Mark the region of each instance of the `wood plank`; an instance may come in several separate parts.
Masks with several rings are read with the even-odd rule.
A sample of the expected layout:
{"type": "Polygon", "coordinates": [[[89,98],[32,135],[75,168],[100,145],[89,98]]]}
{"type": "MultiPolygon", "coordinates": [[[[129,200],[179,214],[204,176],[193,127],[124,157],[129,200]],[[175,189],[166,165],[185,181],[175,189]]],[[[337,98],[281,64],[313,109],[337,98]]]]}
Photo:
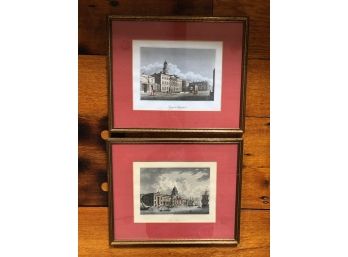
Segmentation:
{"type": "Polygon", "coordinates": [[[242,185],[242,194],[241,207],[245,209],[270,209],[270,179],[269,168],[243,168],[242,185]]]}
{"type": "Polygon", "coordinates": [[[249,117],[251,118],[246,118],[246,124],[244,136],[244,156],[243,163],[244,167],[255,168],[266,168],[270,167],[270,139],[269,141],[270,135],[270,118],[253,118],[249,117]]]}
{"type": "Polygon", "coordinates": [[[247,68],[247,75],[246,98],[246,117],[270,117],[270,62],[267,60],[249,60],[247,68]]]}
{"type": "Polygon", "coordinates": [[[82,116],[86,114],[91,115],[102,117],[107,117],[108,90],[107,73],[107,56],[93,56],[79,55],[78,70],[78,76],[79,90],[78,94],[79,100],[78,104],[79,112],[82,116]]]}
{"type": "MultiPolygon", "coordinates": [[[[107,180],[106,171],[106,158],[105,143],[101,138],[100,134],[103,130],[107,130],[107,79],[106,58],[103,56],[79,56],[79,204],[86,206],[107,206],[107,193],[101,189],[101,185],[107,180]]],[[[263,76],[265,67],[269,67],[269,61],[261,60],[251,60],[249,64],[247,96],[247,109],[246,128],[244,138],[244,160],[242,202],[242,206],[246,208],[269,209],[269,118],[261,117],[269,114],[269,76],[263,76]],[[255,115],[257,117],[250,117],[249,114],[255,115]]]]}
{"type": "Polygon", "coordinates": [[[208,256],[212,256],[217,257],[221,256],[258,257],[264,257],[269,256],[269,242],[270,238],[269,227],[269,210],[242,210],[241,217],[241,242],[237,247],[215,246],[202,246],[150,247],[128,247],[110,248],[108,242],[108,228],[107,207],[79,207],[79,257],[97,256],[102,257],[112,256],[145,257],[151,256],[155,257],[168,255],[173,256],[192,256],[193,252],[197,256],[203,257],[208,256]]]}
{"type": "Polygon", "coordinates": [[[249,16],[249,58],[254,58],[269,59],[270,53],[270,0],[241,0],[237,1],[225,0],[214,0],[213,13],[214,16],[249,16]]]}
{"type": "MultiPolygon", "coordinates": [[[[270,204],[269,172],[269,118],[246,118],[246,131],[244,137],[245,142],[244,147],[242,198],[242,208],[269,209],[270,204]]],[[[107,206],[107,196],[106,192],[102,190],[102,184],[107,181],[107,160],[105,148],[105,143],[99,145],[90,140],[86,142],[83,141],[79,143],[79,204],[82,206],[107,206]]],[[[90,137],[100,139],[98,128],[94,128],[95,134],[90,137]]]]}
{"type": "Polygon", "coordinates": [[[106,16],[111,14],[120,15],[160,15],[158,16],[173,15],[218,16],[248,16],[250,19],[249,54],[249,58],[254,59],[269,59],[269,11],[269,1],[257,0],[253,1],[249,0],[243,0],[238,2],[226,0],[210,0],[169,0],[165,1],[155,0],[135,0],[131,1],[113,0],[106,1],[88,0],[81,0],[79,3],[79,54],[107,55],[107,39],[106,16]]]}
{"type": "Polygon", "coordinates": [[[144,16],[149,15],[160,16],[179,15],[212,16],[212,0],[168,0],[164,1],[160,0],[134,0],[130,1],[124,0],[110,0],[106,1],[90,0],[80,0],[78,3],[79,18],[78,16],[79,36],[79,54],[107,55],[107,34],[106,19],[107,15],[142,15],[144,16]]]}
{"type": "MultiPolygon", "coordinates": [[[[99,122],[107,121],[107,60],[106,56],[97,56],[79,55],[79,112],[80,116],[95,115],[99,117],[99,122]]],[[[249,60],[248,65],[247,77],[246,116],[249,117],[269,117],[269,107],[270,103],[269,96],[270,85],[269,81],[269,60],[249,60]]]]}
{"type": "MultiPolygon", "coordinates": [[[[82,151],[81,156],[83,156],[83,161],[87,161],[92,164],[87,168],[83,168],[79,167],[79,206],[107,206],[107,193],[102,188],[103,183],[107,183],[106,159],[102,165],[100,160],[107,158],[106,157],[106,153],[95,149],[90,149],[89,156],[86,155],[86,151],[87,147],[81,147],[82,151]],[[98,158],[100,163],[99,165],[97,162],[98,158]]],[[[269,168],[250,168],[247,167],[243,168],[242,187],[242,207],[251,209],[269,209],[270,207],[269,168]]],[[[82,157],[80,157],[79,162],[81,162],[82,157]]]]}

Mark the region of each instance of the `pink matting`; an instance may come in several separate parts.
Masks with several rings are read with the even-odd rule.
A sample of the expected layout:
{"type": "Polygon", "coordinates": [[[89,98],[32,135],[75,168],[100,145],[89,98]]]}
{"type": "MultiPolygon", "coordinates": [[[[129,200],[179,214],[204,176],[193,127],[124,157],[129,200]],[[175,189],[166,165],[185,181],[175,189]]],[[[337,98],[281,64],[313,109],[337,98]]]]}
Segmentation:
{"type": "Polygon", "coordinates": [[[208,144],[204,145],[200,144],[114,144],[111,149],[112,151],[112,163],[114,199],[114,236],[115,240],[155,240],[178,239],[234,239],[235,217],[237,166],[238,146],[235,144],[208,144]],[[216,223],[134,223],[133,194],[133,162],[141,162],[170,161],[191,162],[217,162],[217,182],[216,205],[216,223]]]}
{"type": "Polygon", "coordinates": [[[113,54],[112,58],[113,66],[113,100],[114,104],[113,113],[113,128],[177,128],[181,129],[196,128],[224,128],[226,129],[239,128],[240,104],[242,65],[243,23],[241,22],[218,23],[202,22],[161,22],[113,21],[112,26],[112,48],[113,54]],[[212,41],[223,41],[222,97],[221,112],[191,111],[134,111],[132,101],[132,40],[189,40],[212,41]]]}

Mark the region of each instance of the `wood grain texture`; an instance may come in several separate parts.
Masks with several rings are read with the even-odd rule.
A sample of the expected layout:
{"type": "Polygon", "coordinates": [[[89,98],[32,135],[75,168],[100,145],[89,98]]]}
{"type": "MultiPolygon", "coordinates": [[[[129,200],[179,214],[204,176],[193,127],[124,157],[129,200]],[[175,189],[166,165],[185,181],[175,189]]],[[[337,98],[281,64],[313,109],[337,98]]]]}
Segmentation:
{"type": "Polygon", "coordinates": [[[270,53],[270,0],[240,0],[236,1],[226,0],[214,0],[213,11],[213,16],[249,16],[249,58],[269,59],[270,53]]]}
{"type": "MultiPolygon", "coordinates": [[[[107,181],[105,141],[101,139],[100,132],[107,129],[107,69],[105,56],[79,56],[79,206],[107,206],[107,193],[101,189],[102,183],[107,181]]],[[[249,63],[247,93],[247,107],[246,128],[244,138],[244,160],[242,194],[242,208],[269,209],[269,132],[270,128],[269,119],[269,75],[264,75],[269,66],[269,61],[265,60],[250,60],[249,63]]]]}
{"type": "MultiPolygon", "coordinates": [[[[242,186],[242,208],[269,209],[270,203],[269,199],[270,195],[269,180],[269,118],[246,118],[246,131],[244,137],[244,152],[242,186]]],[[[86,142],[80,142],[79,147],[79,204],[86,206],[90,205],[95,206],[107,206],[107,194],[101,188],[102,183],[107,181],[107,160],[104,141],[100,139],[101,144],[91,142],[92,139],[86,142]]],[[[99,132],[98,128],[93,128],[95,134],[90,137],[100,138],[99,132]]]]}
{"type": "Polygon", "coordinates": [[[121,15],[162,16],[179,15],[212,16],[212,0],[165,0],[167,1],[159,0],[101,0],[79,0],[78,8],[79,14],[78,22],[79,30],[79,54],[107,55],[107,32],[106,19],[107,15],[121,15]]]}
{"type": "Polygon", "coordinates": [[[269,138],[270,130],[270,118],[254,118],[246,117],[246,124],[244,136],[244,156],[243,163],[244,167],[257,168],[269,168],[270,164],[270,152],[269,154],[270,144],[269,138]]]}
{"type": "MultiPolygon", "coordinates": [[[[97,116],[101,119],[107,119],[107,56],[89,55],[79,55],[79,114],[83,116],[97,116]]],[[[269,117],[269,108],[270,102],[269,98],[270,82],[270,64],[269,60],[248,60],[247,82],[246,115],[248,117],[269,117]]]]}
{"type": "Polygon", "coordinates": [[[79,206],[85,206],[79,208],[79,257],[96,256],[104,257],[109,256],[154,256],[211,256],[218,257],[223,256],[262,257],[269,256],[269,157],[269,132],[270,128],[269,119],[269,0],[241,0],[237,1],[223,0],[119,0],[79,0],[79,54],[92,54],[88,56],[79,55],[79,206]],[[210,246],[190,247],[133,247],[111,248],[108,243],[108,220],[106,207],[85,207],[89,206],[107,206],[107,185],[106,158],[105,143],[100,136],[101,131],[108,129],[107,104],[107,43],[106,16],[111,14],[128,15],[183,15],[206,16],[249,16],[249,42],[246,108],[246,128],[244,136],[244,153],[242,187],[241,244],[237,247],[210,246]]]}
{"type": "Polygon", "coordinates": [[[150,256],[154,257],[158,256],[179,256],[184,257],[193,255],[202,257],[211,256],[217,257],[224,256],[255,257],[264,257],[269,256],[269,210],[242,210],[241,217],[241,243],[237,247],[223,246],[179,246],[145,247],[121,247],[115,248],[109,247],[108,238],[108,228],[107,207],[79,207],[79,257],[86,257],[98,256],[102,257],[113,256],[146,257],[150,256]]]}
{"type": "MultiPolygon", "coordinates": [[[[79,165],[85,165],[84,167],[79,166],[79,206],[107,206],[107,193],[102,190],[102,184],[107,181],[107,163],[105,150],[98,147],[79,145],[79,165]],[[87,162],[87,165],[81,162],[87,162]]],[[[242,208],[255,209],[269,209],[270,207],[269,167],[256,167],[244,165],[242,180],[242,200],[241,202],[242,208]]],[[[265,157],[255,155],[255,159],[259,158],[262,159],[265,157]]],[[[249,156],[244,155],[244,159],[248,158],[249,156]]]]}
{"type": "Polygon", "coordinates": [[[246,97],[246,117],[270,117],[270,62],[267,60],[248,60],[247,76],[246,97]]]}
{"type": "Polygon", "coordinates": [[[168,15],[221,16],[246,16],[250,18],[249,49],[249,58],[254,59],[269,59],[269,36],[270,28],[269,21],[270,5],[269,0],[242,0],[238,1],[222,0],[168,0],[164,1],[158,0],[134,0],[130,1],[124,0],[105,0],[101,1],[93,0],[79,0],[79,17],[78,21],[79,31],[79,54],[107,55],[107,32],[106,19],[107,15],[153,15],[164,16],[168,15]]]}

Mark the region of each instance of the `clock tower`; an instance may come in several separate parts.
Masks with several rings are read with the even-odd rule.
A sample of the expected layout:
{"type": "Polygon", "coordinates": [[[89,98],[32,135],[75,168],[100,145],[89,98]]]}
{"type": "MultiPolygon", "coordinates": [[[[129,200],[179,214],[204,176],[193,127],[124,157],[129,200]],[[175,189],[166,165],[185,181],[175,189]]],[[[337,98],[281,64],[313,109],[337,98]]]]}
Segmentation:
{"type": "Polygon", "coordinates": [[[163,72],[164,74],[168,74],[168,65],[166,59],[163,66],[163,72]]]}

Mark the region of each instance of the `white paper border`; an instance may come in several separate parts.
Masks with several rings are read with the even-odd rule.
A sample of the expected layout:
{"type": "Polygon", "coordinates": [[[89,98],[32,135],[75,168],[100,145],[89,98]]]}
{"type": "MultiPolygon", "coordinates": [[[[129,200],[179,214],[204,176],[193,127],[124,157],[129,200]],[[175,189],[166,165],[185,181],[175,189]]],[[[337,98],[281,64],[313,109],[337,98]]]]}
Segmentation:
{"type": "Polygon", "coordinates": [[[133,189],[134,223],[216,223],[216,186],[217,166],[216,162],[133,162],[133,189]],[[140,193],[140,168],[149,168],[152,167],[156,168],[171,167],[169,168],[178,167],[198,167],[210,168],[209,208],[209,214],[183,214],[177,215],[163,214],[165,215],[157,214],[153,215],[149,214],[143,215],[140,214],[140,203],[139,199],[140,193]]]}
{"type": "Polygon", "coordinates": [[[222,57],[223,41],[175,41],[153,40],[132,40],[133,77],[133,110],[147,110],[170,111],[221,111],[222,65],[222,57]],[[141,71],[140,62],[140,47],[178,48],[203,49],[216,49],[215,64],[215,84],[214,101],[186,101],[144,100],[140,100],[140,69],[141,71]]]}

